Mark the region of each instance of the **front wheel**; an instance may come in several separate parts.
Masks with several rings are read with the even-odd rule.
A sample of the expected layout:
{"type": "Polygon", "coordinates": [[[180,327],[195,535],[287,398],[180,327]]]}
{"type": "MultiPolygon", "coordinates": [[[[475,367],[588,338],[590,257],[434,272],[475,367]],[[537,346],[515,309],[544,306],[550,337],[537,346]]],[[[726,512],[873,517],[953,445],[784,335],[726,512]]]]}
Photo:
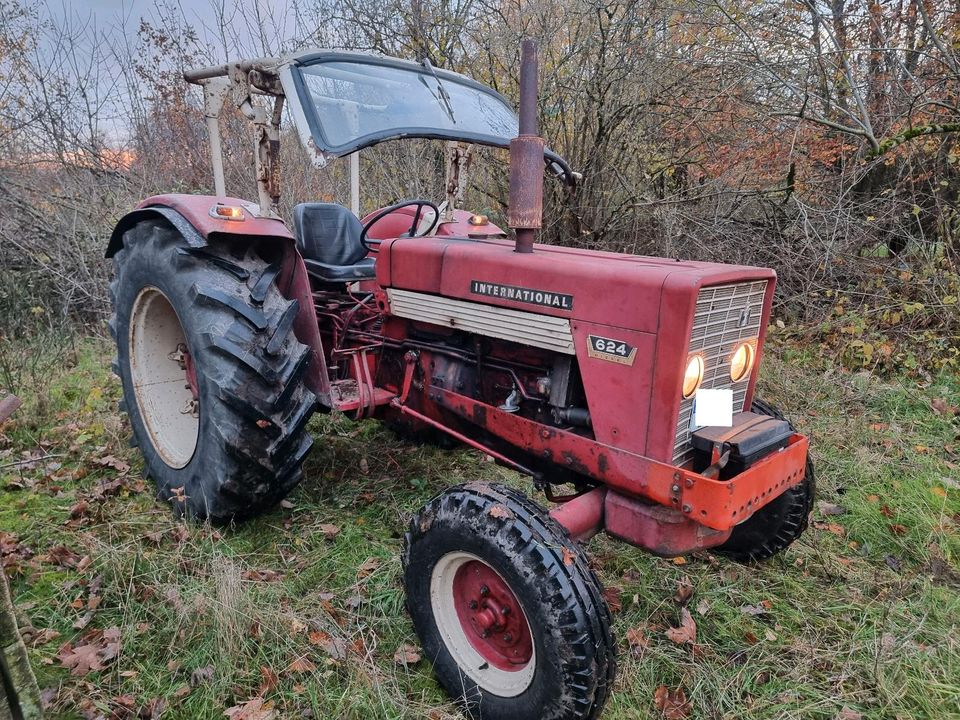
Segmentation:
{"type": "Polygon", "coordinates": [[[577,719],[598,717],[613,683],[616,665],[609,613],[599,582],[588,566],[584,552],[544,510],[518,492],[500,485],[475,483],[452,488],[434,499],[414,518],[405,539],[404,576],[408,607],[416,630],[441,685],[462,704],[472,717],[493,720],[513,718],[577,719]]]}
{"type": "MultiPolygon", "coordinates": [[[[783,551],[805,532],[815,496],[815,479],[813,463],[808,455],[803,481],[787,490],[744,522],[735,527],[729,539],[717,548],[718,552],[741,562],[754,562],[767,559],[783,551]]],[[[784,416],[775,406],[758,399],[751,404],[752,412],[785,420],[784,416]]]]}

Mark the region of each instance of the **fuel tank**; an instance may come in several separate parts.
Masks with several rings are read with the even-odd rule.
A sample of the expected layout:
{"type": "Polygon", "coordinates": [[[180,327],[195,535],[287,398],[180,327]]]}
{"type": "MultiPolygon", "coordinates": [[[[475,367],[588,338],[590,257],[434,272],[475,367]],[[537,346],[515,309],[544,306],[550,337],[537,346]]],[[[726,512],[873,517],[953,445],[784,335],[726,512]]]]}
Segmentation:
{"type": "Polygon", "coordinates": [[[492,238],[421,237],[384,240],[376,261],[378,284],[385,289],[391,314],[419,322],[450,327],[506,341],[535,346],[574,356],[580,371],[597,440],[663,461],[686,464],[692,456],[688,433],[693,400],[682,398],[682,375],[690,352],[701,353],[705,362],[703,388],[730,387],[734,392],[734,412],[749,408],[775,285],[775,271],[760,268],[630,255],[539,245],[532,254],[516,254],[512,240],[492,238]],[[734,384],[729,377],[729,355],[745,339],[756,342],[756,358],[749,376],[734,384]]]}

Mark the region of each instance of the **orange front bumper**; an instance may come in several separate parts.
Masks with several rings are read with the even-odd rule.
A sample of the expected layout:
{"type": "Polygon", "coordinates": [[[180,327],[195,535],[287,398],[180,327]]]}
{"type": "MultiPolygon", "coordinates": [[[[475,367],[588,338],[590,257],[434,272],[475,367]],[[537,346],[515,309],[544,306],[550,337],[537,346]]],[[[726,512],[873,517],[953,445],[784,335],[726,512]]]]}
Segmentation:
{"type": "Polygon", "coordinates": [[[708,478],[693,472],[681,470],[682,480],[679,494],[676,501],[671,498],[672,504],[681,509],[687,516],[701,524],[717,530],[726,530],[740,523],[787,490],[804,480],[809,441],[804,435],[793,434],[786,447],[767,456],[730,480],[719,480],[708,478]]]}

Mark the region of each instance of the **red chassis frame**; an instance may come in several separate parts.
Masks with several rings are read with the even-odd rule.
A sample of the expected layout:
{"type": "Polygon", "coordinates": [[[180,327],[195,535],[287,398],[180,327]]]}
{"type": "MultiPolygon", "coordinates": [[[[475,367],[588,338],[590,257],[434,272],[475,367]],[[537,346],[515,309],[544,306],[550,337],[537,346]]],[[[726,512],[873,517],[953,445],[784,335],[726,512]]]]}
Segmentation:
{"type": "MultiPolygon", "coordinates": [[[[255,217],[249,212],[242,223],[210,215],[215,203],[248,206],[242,199],[191,195],[167,195],[148,198],[118,224],[106,255],[121,247],[123,231],[148,217],[163,217],[181,231],[189,244],[201,246],[214,239],[260,239],[278,249],[282,257],[278,283],[286,298],[300,301],[294,329],[298,339],[313,350],[308,382],[322,405],[361,417],[406,415],[422,425],[433,426],[525,473],[538,476],[526,466],[528,459],[572,470],[597,482],[596,488],[560,504],[551,514],[575,536],[584,540],[600,530],[662,555],[676,555],[720,544],[728,538],[732,528],[804,478],[808,440],[794,433],[785,448],[766,457],[732,479],[721,481],[669,463],[679,406],[677,391],[682,369],[675,360],[685,355],[697,292],[708,274],[709,285],[775,278],[773,271],[538,246],[537,253],[518,256],[502,231],[492,224],[470,225],[468,212],[457,211],[454,222],[441,225],[434,238],[383,238],[379,248],[376,281],[365,282],[363,290],[374,293],[377,306],[359,306],[351,311],[383,322],[380,341],[400,350],[411,322],[391,315],[387,288],[399,288],[466,300],[467,277],[478,275],[521,286],[536,276],[539,288],[566,289],[577,283],[578,316],[570,322],[579,358],[587,332],[614,328],[642,350],[635,367],[609,366],[597,373],[581,367],[596,440],[505,411],[435,382],[415,383],[414,374],[430,379],[432,366],[444,358],[427,350],[406,353],[403,381],[379,385],[375,343],[365,347],[318,324],[317,299],[294,239],[282,221],[255,217]],[[327,372],[333,359],[350,359],[351,392],[327,372]],[[642,263],[645,286],[633,282],[642,263]],[[649,397],[649,404],[633,402],[649,397]]],[[[769,281],[762,311],[758,347],[761,352],[774,286],[769,281]]],[[[486,298],[487,304],[530,310],[508,299],[486,298]]],[[[757,372],[753,373],[745,399],[749,408],[757,372]]],[[[563,309],[539,308],[542,314],[564,316],[563,309]]],[[[321,313],[326,322],[336,320],[338,309],[321,313]]],[[[393,223],[407,230],[404,216],[393,223]]]]}

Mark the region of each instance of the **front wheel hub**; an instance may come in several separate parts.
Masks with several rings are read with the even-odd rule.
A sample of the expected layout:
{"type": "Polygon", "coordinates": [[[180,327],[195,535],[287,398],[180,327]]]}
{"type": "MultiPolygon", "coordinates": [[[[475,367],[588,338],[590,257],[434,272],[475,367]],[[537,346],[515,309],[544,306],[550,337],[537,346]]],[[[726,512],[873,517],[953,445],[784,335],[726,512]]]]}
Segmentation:
{"type": "Polygon", "coordinates": [[[531,634],[524,615],[514,594],[495,570],[481,560],[466,561],[459,567],[453,581],[453,590],[458,616],[465,633],[473,646],[490,664],[502,670],[512,671],[529,663],[533,653],[531,634]]]}
{"type": "Polygon", "coordinates": [[[453,552],[443,556],[434,568],[431,585],[431,597],[435,619],[445,645],[457,663],[481,687],[502,697],[513,697],[524,691],[532,681],[536,666],[536,653],[528,621],[522,606],[506,581],[493,567],[477,556],[462,552],[453,552]]]}

